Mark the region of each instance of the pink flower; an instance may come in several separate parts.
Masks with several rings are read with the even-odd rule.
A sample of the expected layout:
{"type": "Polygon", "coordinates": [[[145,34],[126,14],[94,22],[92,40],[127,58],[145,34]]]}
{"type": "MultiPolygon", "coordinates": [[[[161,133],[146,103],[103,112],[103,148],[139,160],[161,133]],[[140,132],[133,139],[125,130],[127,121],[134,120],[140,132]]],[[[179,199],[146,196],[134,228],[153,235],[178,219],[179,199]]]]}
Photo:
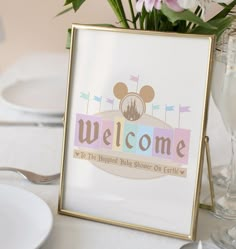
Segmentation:
{"type": "Polygon", "coordinates": [[[136,10],[139,12],[141,12],[144,4],[146,10],[149,12],[151,12],[154,6],[156,9],[160,9],[161,7],[161,0],[138,0],[136,4],[136,10]]]}
{"type": "Polygon", "coordinates": [[[141,12],[144,4],[146,10],[149,12],[151,12],[153,8],[153,7],[157,9],[161,9],[161,4],[164,3],[171,9],[177,12],[183,11],[184,9],[179,5],[177,0],[138,0],[136,4],[136,10],[139,12],[141,12]]]}
{"type": "Polygon", "coordinates": [[[180,12],[184,10],[178,3],[178,0],[163,0],[164,3],[171,9],[177,12],[180,12]]]}

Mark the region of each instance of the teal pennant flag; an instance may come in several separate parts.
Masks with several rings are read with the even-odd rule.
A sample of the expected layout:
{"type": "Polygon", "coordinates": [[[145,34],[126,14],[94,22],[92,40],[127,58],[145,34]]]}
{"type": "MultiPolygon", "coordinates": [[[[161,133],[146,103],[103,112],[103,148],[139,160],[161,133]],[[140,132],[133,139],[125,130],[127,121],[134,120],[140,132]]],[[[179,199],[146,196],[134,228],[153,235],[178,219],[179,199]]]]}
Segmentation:
{"type": "Polygon", "coordinates": [[[168,111],[174,111],[174,106],[170,106],[166,105],[165,110],[168,111]]]}
{"type": "Polygon", "coordinates": [[[159,110],[160,109],[160,105],[152,105],[152,110],[159,110]]]}
{"type": "Polygon", "coordinates": [[[94,96],[93,100],[99,102],[99,104],[102,100],[102,95],[101,97],[95,96],[94,96]]]}
{"type": "Polygon", "coordinates": [[[84,99],[89,100],[89,94],[90,96],[89,92],[88,94],[81,92],[80,93],[80,97],[84,99]]]}

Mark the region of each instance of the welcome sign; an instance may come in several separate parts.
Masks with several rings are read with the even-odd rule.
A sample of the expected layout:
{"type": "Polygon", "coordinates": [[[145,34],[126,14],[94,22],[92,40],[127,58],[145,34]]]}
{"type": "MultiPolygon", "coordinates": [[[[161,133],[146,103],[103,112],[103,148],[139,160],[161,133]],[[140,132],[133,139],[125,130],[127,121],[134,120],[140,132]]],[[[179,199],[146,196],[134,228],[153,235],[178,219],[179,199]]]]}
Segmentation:
{"type": "Polygon", "coordinates": [[[59,213],[71,215],[103,222],[186,239],[194,239],[199,193],[198,183],[201,176],[201,165],[203,149],[203,141],[205,125],[205,110],[207,106],[208,84],[210,68],[212,45],[212,37],[202,36],[178,35],[131,31],[73,25],[73,36],[66,120],[61,195],[59,202],[59,213]]]}
{"type": "MultiPolygon", "coordinates": [[[[179,168],[181,166],[173,163],[178,163],[187,164],[188,160],[190,133],[190,130],[177,128],[163,128],[162,125],[158,128],[160,120],[143,113],[144,108],[141,104],[141,114],[138,110],[136,104],[137,93],[129,94],[130,101],[126,101],[126,107],[123,107],[124,103],[120,103],[120,110],[107,111],[99,113],[95,115],[91,115],[76,113],[75,136],[74,147],[79,149],[74,149],[74,157],[95,162],[105,162],[99,166],[110,173],[120,171],[120,175],[125,176],[125,171],[118,166],[134,167],[133,175],[128,177],[134,178],[138,175],[135,170],[141,169],[145,169],[149,171],[153,171],[153,177],[158,175],[157,172],[163,174],[174,174],[178,176],[186,176],[187,172],[186,168],[179,168]],[[140,160],[146,162],[153,158],[157,163],[150,164],[149,167],[140,167],[140,160]],[[153,126],[143,125],[145,119],[149,119],[153,122],[153,126]],[[103,154],[97,154],[85,148],[95,149],[95,151],[104,150],[103,154]],[[132,154],[141,158],[137,161],[131,160],[132,154]],[[119,169],[112,167],[107,167],[107,163],[117,165],[119,169]],[[114,157],[114,152],[124,152],[118,157],[114,157]]],[[[125,87],[125,83],[118,83],[114,89],[114,93],[120,87],[125,87]]],[[[147,175],[142,172],[141,176],[145,177],[147,175]]],[[[189,107],[185,107],[185,111],[189,111],[189,107]]],[[[151,89],[148,85],[145,88],[151,89]]],[[[85,96],[83,93],[81,96],[85,96]]],[[[100,99],[102,102],[102,96],[100,99]]]]}

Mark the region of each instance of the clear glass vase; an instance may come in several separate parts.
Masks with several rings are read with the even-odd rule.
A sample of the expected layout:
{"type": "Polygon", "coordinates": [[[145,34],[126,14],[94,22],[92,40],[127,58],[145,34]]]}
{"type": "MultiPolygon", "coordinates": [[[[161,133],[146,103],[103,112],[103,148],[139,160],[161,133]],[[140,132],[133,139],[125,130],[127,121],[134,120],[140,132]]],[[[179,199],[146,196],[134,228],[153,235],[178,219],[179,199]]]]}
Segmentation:
{"type": "MultiPolygon", "coordinates": [[[[221,218],[230,219],[236,219],[236,138],[234,134],[232,134],[231,145],[232,143],[232,159],[231,166],[229,170],[229,181],[226,193],[222,196],[217,199],[216,198],[215,207],[215,214],[221,218]]],[[[236,76],[235,78],[235,85],[236,83],[236,76]]]]}
{"type": "MultiPolygon", "coordinates": [[[[220,113],[220,102],[223,86],[225,76],[227,51],[225,47],[225,41],[220,41],[215,52],[215,54],[213,72],[211,91],[212,97],[217,108],[220,113]]],[[[227,161],[223,164],[217,165],[213,165],[212,173],[213,177],[213,182],[217,185],[223,187],[227,187],[229,180],[229,174],[228,169],[229,171],[231,160],[233,159],[228,159],[228,163],[227,161]]],[[[227,139],[226,136],[225,139],[227,139]]],[[[231,157],[232,158],[232,154],[231,157]]]]}
{"type": "MultiPolygon", "coordinates": [[[[236,19],[235,19],[229,28],[221,35],[220,39],[217,43],[217,45],[215,53],[215,59],[213,72],[212,89],[212,96],[215,104],[219,111],[221,112],[221,108],[220,101],[223,88],[224,84],[224,80],[226,71],[227,58],[228,50],[228,44],[229,36],[236,31],[236,19]]],[[[231,152],[231,156],[227,163],[213,167],[213,179],[214,183],[218,185],[218,186],[227,187],[227,186],[229,182],[229,173],[233,156],[231,152]]],[[[234,7],[229,14],[229,16],[235,16],[236,18],[236,7],[234,7]]]]}
{"type": "MultiPolygon", "coordinates": [[[[220,111],[223,119],[228,131],[230,131],[232,148],[232,158],[231,167],[229,171],[229,182],[226,193],[222,196],[216,200],[216,214],[223,218],[230,219],[236,219],[236,108],[235,110],[236,104],[236,32],[234,32],[229,35],[228,49],[227,54],[227,65],[224,83],[222,90],[220,101],[220,111]]],[[[235,227],[223,228],[218,230],[212,233],[212,239],[215,243],[217,245],[225,249],[236,249],[236,225],[235,227]]]]}

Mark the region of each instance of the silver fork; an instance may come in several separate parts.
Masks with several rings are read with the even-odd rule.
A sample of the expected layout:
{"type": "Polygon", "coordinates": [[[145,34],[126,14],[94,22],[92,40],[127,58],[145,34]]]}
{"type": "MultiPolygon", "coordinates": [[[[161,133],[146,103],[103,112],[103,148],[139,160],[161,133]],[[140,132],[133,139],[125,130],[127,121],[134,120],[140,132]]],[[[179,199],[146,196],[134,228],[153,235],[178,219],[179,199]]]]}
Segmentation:
{"type": "Polygon", "coordinates": [[[37,174],[33,172],[17,168],[7,167],[0,167],[0,171],[10,171],[18,173],[20,175],[31,182],[35,184],[50,184],[54,182],[59,179],[60,175],[60,173],[52,175],[43,175],[37,174]]]}

